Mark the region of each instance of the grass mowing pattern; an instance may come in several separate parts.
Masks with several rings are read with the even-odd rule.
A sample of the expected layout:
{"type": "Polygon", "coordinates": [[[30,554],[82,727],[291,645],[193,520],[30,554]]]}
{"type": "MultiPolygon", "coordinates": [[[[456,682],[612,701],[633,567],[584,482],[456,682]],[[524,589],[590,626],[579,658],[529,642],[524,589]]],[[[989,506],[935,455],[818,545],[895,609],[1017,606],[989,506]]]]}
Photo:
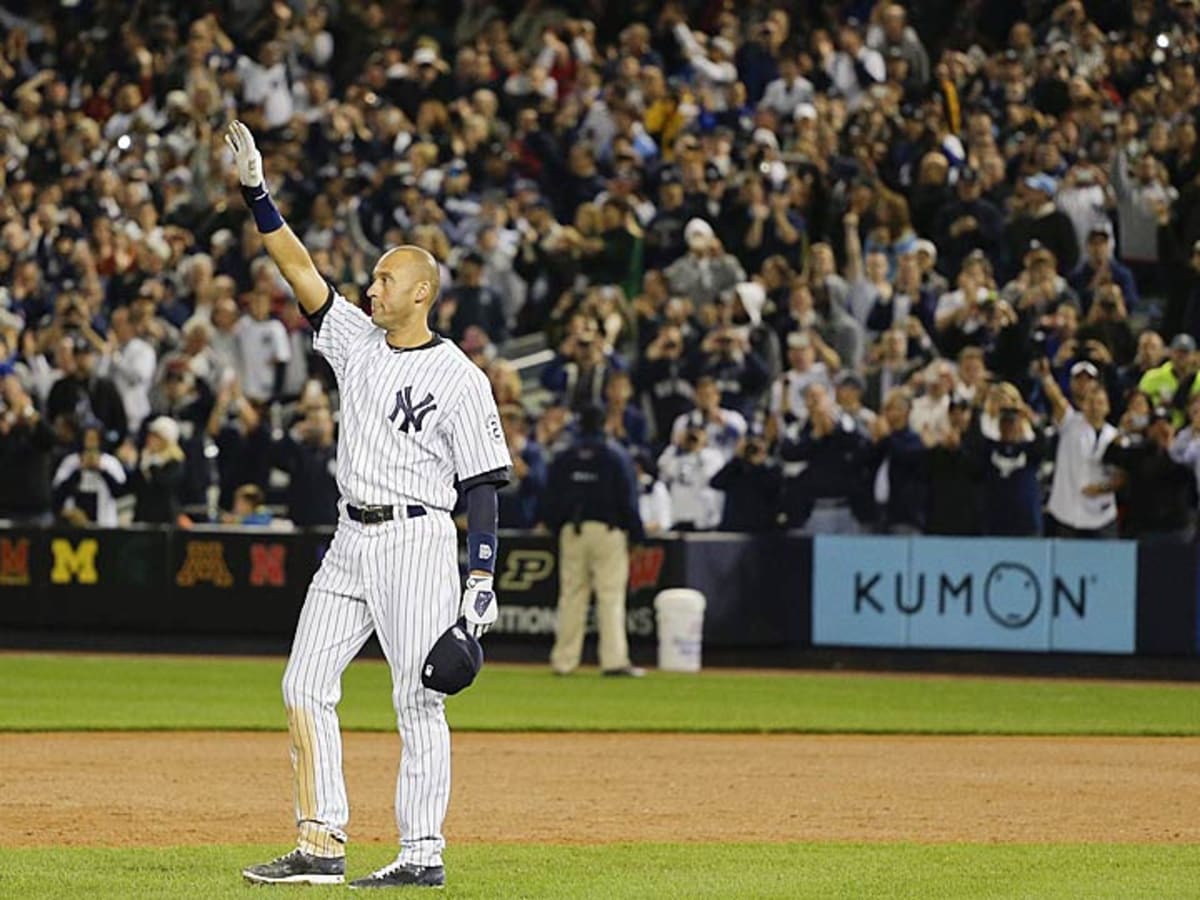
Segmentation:
{"type": "MultiPolygon", "coordinates": [[[[876,898],[924,900],[931,898],[1110,898],[1123,900],[1196,896],[1200,877],[1200,849],[1181,846],[1127,845],[1011,845],[679,844],[632,844],[603,846],[474,845],[448,849],[446,898],[553,898],[559,900],[634,898],[876,898]]],[[[345,887],[269,887],[245,885],[239,869],[287,851],[287,847],[211,846],[167,849],[45,849],[6,851],[0,873],[0,896],[68,900],[160,898],[250,898],[276,894],[308,898],[346,897],[345,887]]],[[[358,877],[391,860],[393,847],[351,847],[348,877],[358,877]]]]}
{"type": "MultiPolygon", "coordinates": [[[[452,728],[465,731],[614,731],[1087,735],[1200,735],[1200,686],[1180,684],[1015,680],[960,677],[863,676],[850,674],[705,672],[697,676],[652,672],[645,680],[603,679],[592,671],[561,679],[540,668],[487,665],[476,686],[447,702],[452,728]]],[[[279,686],[285,660],[50,654],[0,654],[0,731],[91,730],[285,730],[279,686]]],[[[340,713],[343,729],[393,731],[388,668],[380,661],[359,661],[347,670],[340,713]]]]}

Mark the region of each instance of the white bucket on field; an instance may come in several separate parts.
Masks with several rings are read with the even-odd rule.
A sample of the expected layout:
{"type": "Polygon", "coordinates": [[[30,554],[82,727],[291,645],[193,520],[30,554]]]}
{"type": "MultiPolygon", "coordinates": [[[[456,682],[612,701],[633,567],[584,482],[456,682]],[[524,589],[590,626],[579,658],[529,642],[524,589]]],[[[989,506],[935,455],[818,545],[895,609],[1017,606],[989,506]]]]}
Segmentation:
{"type": "Polygon", "coordinates": [[[700,670],[701,662],[703,621],[706,599],[702,593],[693,589],[669,589],[659,592],[654,601],[657,620],[658,642],[658,668],[665,671],[696,672],[700,670]]]}

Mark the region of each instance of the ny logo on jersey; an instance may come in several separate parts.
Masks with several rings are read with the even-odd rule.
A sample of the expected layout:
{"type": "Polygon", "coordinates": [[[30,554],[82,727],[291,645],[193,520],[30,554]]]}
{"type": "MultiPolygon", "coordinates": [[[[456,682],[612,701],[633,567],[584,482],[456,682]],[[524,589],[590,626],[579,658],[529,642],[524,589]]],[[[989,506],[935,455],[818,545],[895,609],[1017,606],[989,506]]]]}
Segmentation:
{"type": "Polygon", "coordinates": [[[389,421],[394,422],[399,414],[404,414],[399,426],[400,431],[408,433],[411,426],[418,433],[421,429],[424,418],[437,407],[432,394],[428,392],[424,399],[414,405],[412,399],[412,386],[406,386],[396,393],[396,403],[388,417],[389,421]]]}

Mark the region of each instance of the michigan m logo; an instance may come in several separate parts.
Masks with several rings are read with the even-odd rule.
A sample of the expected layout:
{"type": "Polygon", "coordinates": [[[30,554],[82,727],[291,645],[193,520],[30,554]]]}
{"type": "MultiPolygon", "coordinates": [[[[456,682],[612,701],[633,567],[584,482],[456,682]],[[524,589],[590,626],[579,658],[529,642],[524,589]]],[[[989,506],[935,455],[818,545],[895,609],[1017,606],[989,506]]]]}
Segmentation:
{"type": "Polygon", "coordinates": [[[96,560],[99,545],[97,539],[89,538],[82,540],[76,548],[69,540],[62,538],[54,538],[51,543],[53,562],[50,579],[53,584],[68,584],[74,580],[81,584],[95,584],[99,581],[96,560]]]}
{"type": "Polygon", "coordinates": [[[433,395],[427,392],[426,397],[414,406],[412,399],[412,386],[405,386],[396,393],[395,405],[388,417],[389,421],[395,422],[398,415],[403,415],[399,425],[399,430],[405,433],[409,433],[410,427],[417,432],[421,430],[423,421],[426,416],[437,408],[433,395]]]}

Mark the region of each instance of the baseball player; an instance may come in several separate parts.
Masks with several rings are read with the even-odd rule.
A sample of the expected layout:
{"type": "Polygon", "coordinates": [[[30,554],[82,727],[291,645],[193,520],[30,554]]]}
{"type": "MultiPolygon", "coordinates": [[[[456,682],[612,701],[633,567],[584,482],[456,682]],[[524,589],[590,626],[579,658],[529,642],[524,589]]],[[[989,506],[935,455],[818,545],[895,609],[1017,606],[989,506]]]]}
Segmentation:
{"type": "Polygon", "coordinates": [[[511,462],[486,376],[455,346],[429,330],[427,323],[439,289],[438,265],[429,253],[412,245],[392,248],[377,261],[367,293],[373,304],[369,317],[327,283],[272,201],[263,177],[261,158],[249,129],[236,120],[226,133],[246,199],[267,250],[289,284],[315,332],[314,347],[331,364],[341,391],[341,426],[336,459],[340,514],[333,540],[307,592],[282,684],[289,723],[298,828],[297,849],[277,860],[242,870],[251,882],[336,884],[344,882],[347,805],[337,713],[341,674],[374,630],[391,668],[394,702],[403,746],[395,801],[401,848],[394,863],[352,883],[350,887],[439,886],[444,883],[442,826],[450,793],[450,745],[442,694],[422,685],[422,661],[439,636],[461,617],[470,633],[480,636],[499,615],[491,583],[496,553],[496,486],[506,483],[511,462]],[[467,495],[469,575],[459,604],[456,531],[450,512],[456,501],[455,485],[467,495]]]}

